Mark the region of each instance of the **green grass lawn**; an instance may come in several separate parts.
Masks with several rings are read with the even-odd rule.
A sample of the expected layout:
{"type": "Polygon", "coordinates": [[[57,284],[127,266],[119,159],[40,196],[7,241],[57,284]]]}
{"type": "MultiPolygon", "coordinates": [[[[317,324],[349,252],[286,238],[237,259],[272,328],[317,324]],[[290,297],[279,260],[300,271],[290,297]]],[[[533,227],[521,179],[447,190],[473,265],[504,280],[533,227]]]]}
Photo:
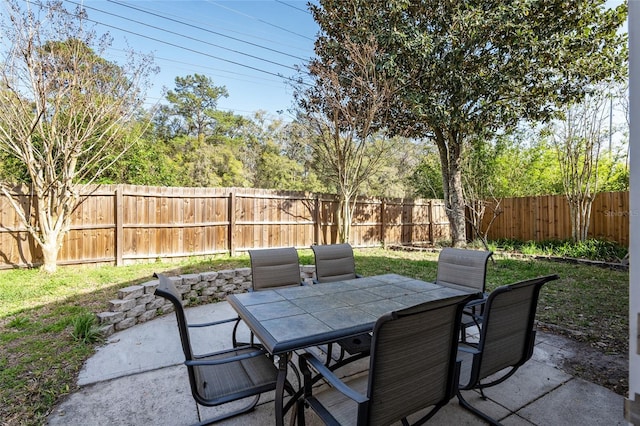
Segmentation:
{"type": "MultiPolygon", "coordinates": [[[[61,267],[55,275],[48,275],[35,270],[0,270],[0,417],[2,425],[43,424],[47,415],[61,398],[77,389],[76,377],[84,362],[99,344],[74,337],[74,324],[89,313],[94,314],[107,310],[109,300],[115,298],[118,289],[149,280],[154,272],[187,273],[249,266],[248,255],[230,258],[225,256],[177,262],[161,262],[120,267],[107,266],[93,267],[61,267]]],[[[590,343],[604,352],[626,354],[628,346],[628,272],[583,265],[523,259],[511,259],[495,254],[495,261],[488,261],[487,286],[489,290],[501,285],[536,276],[557,273],[561,278],[542,287],[537,319],[577,339],[590,343]]],[[[431,281],[436,277],[437,253],[367,249],[355,251],[357,271],[363,275],[395,273],[431,281]]],[[[313,264],[312,250],[299,250],[301,264],[313,264]]]]}

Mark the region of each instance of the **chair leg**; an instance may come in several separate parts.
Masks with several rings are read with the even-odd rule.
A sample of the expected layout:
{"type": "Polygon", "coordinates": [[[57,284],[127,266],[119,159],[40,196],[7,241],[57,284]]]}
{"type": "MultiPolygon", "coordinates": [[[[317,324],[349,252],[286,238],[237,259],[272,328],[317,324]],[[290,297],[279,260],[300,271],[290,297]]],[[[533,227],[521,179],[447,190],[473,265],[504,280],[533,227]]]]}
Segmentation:
{"type": "MultiPolygon", "coordinates": [[[[302,397],[297,401],[296,406],[296,412],[295,417],[297,417],[297,425],[300,426],[305,426],[305,402],[303,397],[302,397]]],[[[293,416],[292,419],[291,426],[293,426],[294,425],[293,420],[293,416]]]]}
{"type": "Polygon", "coordinates": [[[461,406],[471,412],[475,415],[481,418],[490,424],[494,426],[503,426],[499,422],[478,409],[474,407],[467,401],[462,397],[461,392],[457,389],[456,395],[461,406]]]}

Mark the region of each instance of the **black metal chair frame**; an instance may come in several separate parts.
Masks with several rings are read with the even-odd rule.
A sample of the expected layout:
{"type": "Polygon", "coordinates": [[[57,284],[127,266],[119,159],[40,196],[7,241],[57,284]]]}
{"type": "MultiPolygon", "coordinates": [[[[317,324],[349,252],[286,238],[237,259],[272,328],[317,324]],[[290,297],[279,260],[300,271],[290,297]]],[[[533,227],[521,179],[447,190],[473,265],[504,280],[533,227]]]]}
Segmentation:
{"type": "MultiPolygon", "coordinates": [[[[374,404],[370,402],[373,390],[376,385],[376,373],[375,369],[377,358],[376,349],[380,343],[378,336],[382,328],[391,321],[437,309],[451,306],[456,303],[454,316],[449,323],[451,327],[447,365],[442,367],[446,369],[446,378],[445,389],[440,399],[425,406],[432,407],[428,412],[412,424],[419,425],[424,423],[449,402],[451,398],[455,396],[459,377],[459,363],[456,358],[458,339],[458,328],[465,302],[477,296],[458,296],[453,300],[429,302],[402,310],[388,313],[379,318],[374,328],[373,337],[373,346],[370,357],[368,382],[366,395],[356,391],[336,376],[334,371],[346,363],[328,366],[313,353],[307,352],[299,356],[299,366],[304,378],[303,397],[298,400],[297,407],[297,417],[299,425],[304,425],[305,416],[304,412],[305,406],[311,407],[326,424],[335,425],[339,424],[335,417],[330,412],[313,394],[313,385],[321,379],[325,381],[346,397],[357,403],[357,425],[364,426],[370,423],[369,415],[374,404]]],[[[409,425],[406,417],[399,418],[403,425],[409,425]]],[[[420,392],[425,390],[407,389],[412,392],[420,392]]],[[[423,385],[428,388],[429,382],[423,385]]]]}
{"type": "Polygon", "coordinates": [[[559,279],[558,275],[553,274],[522,281],[509,285],[499,287],[490,293],[486,301],[483,317],[483,323],[478,343],[461,344],[458,350],[472,355],[471,371],[468,383],[459,386],[457,392],[459,404],[479,417],[493,425],[500,425],[499,422],[475,407],[462,397],[460,390],[480,390],[481,398],[486,399],[483,389],[500,384],[510,377],[533,356],[536,335],[535,324],[535,318],[540,290],[547,282],[559,279]],[[497,299],[510,292],[530,286],[534,287],[529,301],[526,327],[524,329],[524,336],[521,347],[513,348],[520,351],[516,361],[498,365],[492,373],[481,376],[481,369],[484,358],[484,351],[489,334],[492,330],[492,307],[497,299]],[[498,372],[498,377],[494,377],[488,382],[481,383],[486,378],[498,372]]]}
{"type": "MultiPolygon", "coordinates": [[[[348,279],[360,278],[363,277],[355,272],[355,262],[351,245],[347,243],[341,244],[317,245],[312,245],[311,248],[314,253],[316,276],[313,280],[313,284],[318,284],[348,279]],[[349,267],[342,271],[341,274],[329,274],[330,264],[334,262],[337,258],[349,264],[349,267]],[[338,257],[332,257],[333,253],[339,255],[338,257]]],[[[337,342],[340,349],[340,354],[338,358],[335,362],[343,362],[347,353],[350,355],[349,359],[356,360],[369,354],[371,343],[371,336],[368,332],[360,335],[343,339],[337,342]]],[[[327,353],[326,366],[330,365],[332,361],[333,343],[327,344],[327,353]]]]}
{"type": "MultiPolygon", "coordinates": [[[[187,368],[192,396],[197,403],[206,406],[218,406],[230,402],[249,397],[254,396],[244,407],[225,413],[211,419],[201,421],[198,425],[206,425],[250,411],[256,406],[262,393],[275,390],[278,371],[273,361],[265,350],[257,346],[245,344],[238,344],[235,339],[235,331],[239,323],[239,318],[232,318],[206,323],[188,324],[179,294],[170,279],[162,274],[154,274],[159,280],[159,284],[155,291],[155,295],[162,297],[170,301],[174,307],[182,347],[185,358],[184,364],[187,368]],[[265,357],[266,361],[262,366],[270,364],[273,370],[267,372],[273,375],[273,380],[218,397],[208,398],[202,395],[198,387],[198,376],[196,369],[241,363],[258,357],[265,357]],[[191,346],[189,329],[215,326],[231,322],[235,322],[233,337],[233,348],[205,354],[194,354],[191,346]]],[[[288,381],[284,387],[290,395],[294,395],[294,389],[288,381]]]]}

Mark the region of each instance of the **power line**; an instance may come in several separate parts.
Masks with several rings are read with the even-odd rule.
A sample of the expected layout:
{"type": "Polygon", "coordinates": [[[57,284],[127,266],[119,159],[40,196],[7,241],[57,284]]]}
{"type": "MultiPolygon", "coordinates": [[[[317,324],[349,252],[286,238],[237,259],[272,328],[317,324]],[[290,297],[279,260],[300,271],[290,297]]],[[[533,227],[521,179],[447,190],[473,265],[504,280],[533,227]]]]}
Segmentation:
{"type": "MultiPolygon", "coordinates": [[[[201,30],[206,32],[237,41],[267,50],[280,54],[304,61],[306,62],[306,59],[284,52],[255,43],[254,43],[234,37],[199,26],[195,25],[176,19],[168,17],[152,11],[146,10],[114,0],[106,0],[109,2],[125,7],[158,17],[169,21],[174,22],[193,28],[201,30]]],[[[104,11],[100,10],[101,12],[108,13],[104,11]]]]}
{"type": "MultiPolygon", "coordinates": [[[[271,33],[263,33],[268,35],[257,36],[255,33],[249,33],[222,26],[216,25],[216,27],[229,33],[234,33],[247,38],[259,39],[262,42],[268,42],[283,47],[288,47],[295,50],[307,52],[306,48],[286,43],[281,40],[275,40],[268,38],[271,33]]],[[[180,15],[173,14],[168,12],[163,12],[165,17],[173,17],[173,19],[183,19],[184,25],[192,25],[197,28],[196,24],[208,26],[210,22],[206,24],[201,21],[185,18],[180,15]]],[[[146,9],[142,8],[143,11],[147,10],[152,13],[157,11],[150,9],[146,9]]]]}
{"type": "Polygon", "coordinates": [[[239,66],[270,75],[289,80],[291,80],[291,78],[278,73],[272,72],[248,65],[213,55],[193,49],[173,43],[162,40],[131,31],[125,29],[86,18],[88,21],[111,28],[154,41],[160,43],[188,51],[194,53],[239,66]]]}
{"type": "Polygon", "coordinates": [[[242,16],[250,18],[265,24],[294,35],[304,38],[308,40],[314,41],[314,39],[301,34],[295,32],[283,27],[273,24],[269,22],[256,17],[252,16],[231,8],[224,6],[216,2],[217,1],[207,0],[210,3],[222,8],[238,14],[242,16]]]}
{"type": "Polygon", "coordinates": [[[297,10],[301,11],[305,13],[310,14],[310,13],[308,10],[304,9],[298,7],[285,2],[280,0],[274,0],[277,2],[290,7],[297,10]]]}
{"type": "Polygon", "coordinates": [[[190,69],[194,67],[227,73],[233,75],[231,76],[218,74],[218,76],[229,79],[233,79],[247,82],[254,83],[256,82],[252,80],[237,78],[240,77],[245,77],[253,79],[257,79],[272,83],[281,82],[281,78],[277,80],[263,77],[258,77],[253,75],[247,74],[238,73],[233,71],[229,71],[224,69],[206,66],[199,64],[195,64],[168,58],[160,57],[154,55],[154,59],[167,62],[172,62],[181,65],[188,66],[190,69]]]}
{"type": "MultiPolygon", "coordinates": [[[[294,67],[263,58],[233,49],[225,47],[193,37],[176,32],[140,21],[109,12],[89,6],[82,5],[72,0],[66,0],[70,3],[93,10],[138,24],[161,31],[191,40],[199,42],[215,47],[252,58],[286,68],[293,70],[297,70],[294,67]]],[[[90,19],[86,19],[92,22],[97,22],[90,19]]],[[[106,23],[101,25],[107,25],[106,23]]]]}
{"type": "MultiPolygon", "coordinates": [[[[100,25],[150,40],[173,47],[208,57],[245,68],[253,70],[262,73],[274,76],[292,82],[297,82],[298,80],[292,77],[287,77],[282,74],[269,71],[220,57],[193,49],[180,45],[166,41],[122,28],[87,18],[82,18],[85,20],[100,25]]],[[[40,2],[39,2],[35,2],[41,7],[48,7],[40,2]]],[[[68,15],[73,15],[72,13],[67,11],[68,15]]],[[[302,84],[309,85],[303,82],[302,84]]],[[[286,66],[288,68],[292,67],[286,66]]]]}

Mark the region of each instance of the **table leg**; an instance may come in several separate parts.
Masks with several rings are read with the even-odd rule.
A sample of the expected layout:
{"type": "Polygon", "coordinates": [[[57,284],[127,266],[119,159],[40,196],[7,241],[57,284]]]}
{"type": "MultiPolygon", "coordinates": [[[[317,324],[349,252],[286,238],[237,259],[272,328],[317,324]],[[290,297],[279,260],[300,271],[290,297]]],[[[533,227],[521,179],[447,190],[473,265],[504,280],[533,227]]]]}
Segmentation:
{"type": "Polygon", "coordinates": [[[288,361],[289,361],[290,354],[284,354],[279,356],[278,361],[278,373],[275,397],[276,426],[284,426],[284,417],[285,413],[284,408],[284,401],[285,385],[287,378],[288,361]]]}

